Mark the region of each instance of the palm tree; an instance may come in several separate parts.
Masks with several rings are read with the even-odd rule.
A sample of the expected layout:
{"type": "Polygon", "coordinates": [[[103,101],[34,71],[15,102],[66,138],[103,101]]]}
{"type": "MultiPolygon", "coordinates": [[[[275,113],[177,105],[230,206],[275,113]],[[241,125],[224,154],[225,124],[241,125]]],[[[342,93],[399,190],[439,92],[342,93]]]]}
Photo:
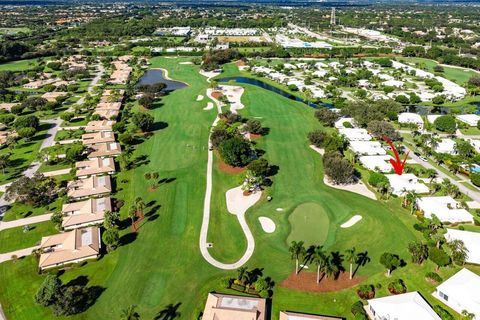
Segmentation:
{"type": "Polygon", "coordinates": [[[237,280],[242,281],[243,281],[244,278],[247,271],[247,268],[243,266],[237,269],[237,280]]]}
{"type": "Polygon", "coordinates": [[[289,251],[291,254],[291,259],[295,259],[296,263],[296,274],[298,274],[299,260],[303,258],[305,256],[306,250],[304,246],[304,242],[303,241],[295,242],[297,241],[292,241],[289,251]]]}
{"type": "Polygon", "coordinates": [[[137,197],[135,201],[135,205],[136,209],[140,216],[141,217],[143,218],[144,214],[145,204],[142,198],[141,197],[137,197]]]}
{"type": "Polygon", "coordinates": [[[334,262],[331,256],[327,256],[329,257],[326,257],[325,262],[323,265],[322,271],[325,275],[327,279],[329,276],[333,276],[339,272],[339,268],[334,262]]]}
{"type": "Polygon", "coordinates": [[[410,204],[410,213],[413,214],[416,207],[416,200],[418,199],[418,195],[415,191],[411,190],[410,192],[409,190],[405,197],[407,200],[407,204],[410,204]]]}
{"type": "Polygon", "coordinates": [[[427,169],[426,172],[427,175],[430,179],[430,183],[434,182],[433,181],[437,176],[437,171],[433,169],[427,169]]]}
{"type": "Polygon", "coordinates": [[[9,166],[10,162],[10,153],[8,153],[0,155],[0,169],[1,169],[3,174],[5,174],[5,169],[9,166]]]}
{"type": "Polygon", "coordinates": [[[129,213],[128,211],[128,216],[131,220],[132,227],[134,227],[135,219],[137,215],[137,210],[136,206],[132,205],[130,208],[129,213]]]}
{"type": "Polygon", "coordinates": [[[345,258],[348,263],[350,264],[350,268],[349,279],[352,280],[353,276],[353,263],[355,263],[357,257],[356,254],[356,248],[354,247],[350,248],[352,249],[347,249],[345,254],[345,258]]]}
{"type": "Polygon", "coordinates": [[[324,249],[323,251],[323,246],[316,246],[313,253],[312,263],[313,261],[317,266],[317,284],[319,284],[320,280],[320,271],[322,270],[327,258],[326,257],[324,249]]]}
{"type": "Polygon", "coordinates": [[[124,320],[140,320],[140,316],[136,310],[136,306],[134,305],[130,305],[130,306],[122,310],[121,318],[119,319],[124,320]]]}

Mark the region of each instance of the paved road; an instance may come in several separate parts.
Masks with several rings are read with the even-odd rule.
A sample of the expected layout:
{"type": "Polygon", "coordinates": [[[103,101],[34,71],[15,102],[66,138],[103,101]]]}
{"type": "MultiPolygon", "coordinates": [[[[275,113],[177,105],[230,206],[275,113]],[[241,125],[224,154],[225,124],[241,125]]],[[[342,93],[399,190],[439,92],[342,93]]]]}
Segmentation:
{"type": "MultiPolygon", "coordinates": [[[[203,216],[199,244],[201,253],[205,260],[212,265],[220,269],[227,270],[232,270],[237,269],[246,263],[250,259],[253,254],[255,246],[254,238],[245,219],[245,215],[237,215],[238,220],[247,240],[247,249],[243,256],[235,263],[228,264],[222,263],[212,257],[208,250],[208,242],[207,240],[210,215],[210,210],[212,187],[213,150],[210,150],[211,142],[209,138],[208,147],[208,156],[206,180],[206,188],[204,202],[203,216]]],[[[207,92],[207,96],[214,101],[217,107],[217,112],[221,114],[221,103],[211,96],[211,92],[210,88],[207,92]]],[[[213,128],[219,120],[218,115],[212,125],[213,128]]]]}
{"type": "Polygon", "coordinates": [[[43,123],[48,123],[52,125],[54,125],[47,131],[47,135],[46,137],[42,143],[40,150],[53,146],[55,143],[55,137],[60,127],[63,122],[63,120],[59,118],[55,118],[57,119],[44,120],[43,123]]]}
{"type": "Polygon", "coordinates": [[[39,248],[39,246],[35,246],[33,247],[27,248],[7,253],[0,254],[0,263],[11,260],[13,255],[17,256],[18,258],[27,256],[31,254],[33,254],[31,253],[39,248]]]}
{"type": "Polygon", "coordinates": [[[448,175],[439,170],[428,162],[424,161],[412,152],[409,148],[405,146],[406,150],[410,152],[409,156],[425,168],[435,170],[440,178],[450,180],[453,184],[457,186],[461,192],[465,194],[474,200],[480,203],[480,192],[476,192],[470,189],[459,182],[455,180],[448,175]]]}
{"type": "Polygon", "coordinates": [[[5,222],[0,221],[0,231],[12,228],[19,227],[32,224],[38,223],[50,220],[52,213],[47,213],[49,214],[45,214],[16,220],[5,222]]]}

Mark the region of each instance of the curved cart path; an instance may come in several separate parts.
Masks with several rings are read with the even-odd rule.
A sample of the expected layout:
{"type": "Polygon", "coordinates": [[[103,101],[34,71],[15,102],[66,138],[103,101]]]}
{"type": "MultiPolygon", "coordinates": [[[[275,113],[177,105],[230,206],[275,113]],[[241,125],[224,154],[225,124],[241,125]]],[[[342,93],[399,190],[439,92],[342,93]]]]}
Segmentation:
{"type": "MultiPolygon", "coordinates": [[[[204,202],[203,217],[199,241],[200,249],[202,255],[206,261],[215,267],[226,270],[233,270],[238,268],[245,264],[250,259],[253,254],[255,246],[254,238],[245,218],[245,214],[240,214],[236,215],[247,241],[247,248],[245,253],[239,260],[234,263],[228,264],[220,262],[211,256],[208,250],[208,243],[207,239],[210,214],[210,208],[212,189],[213,152],[210,148],[211,146],[210,138],[209,137],[208,148],[208,156],[206,180],[206,188],[204,202]]],[[[207,89],[207,96],[216,103],[218,113],[222,112],[221,108],[222,103],[211,96],[212,89],[207,89]]],[[[214,127],[219,120],[218,115],[211,126],[214,127]]]]}

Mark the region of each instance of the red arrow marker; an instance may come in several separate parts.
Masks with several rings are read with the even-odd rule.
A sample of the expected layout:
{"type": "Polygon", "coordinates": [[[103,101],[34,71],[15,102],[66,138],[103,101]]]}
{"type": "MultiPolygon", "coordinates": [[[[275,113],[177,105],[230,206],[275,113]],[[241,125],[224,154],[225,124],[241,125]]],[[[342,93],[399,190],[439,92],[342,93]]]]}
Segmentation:
{"type": "Polygon", "coordinates": [[[407,158],[408,158],[409,153],[408,151],[403,162],[400,159],[398,152],[395,147],[392,141],[386,136],[382,138],[389,144],[391,148],[394,153],[396,159],[390,159],[390,163],[391,163],[395,171],[398,175],[402,175],[407,158]]]}

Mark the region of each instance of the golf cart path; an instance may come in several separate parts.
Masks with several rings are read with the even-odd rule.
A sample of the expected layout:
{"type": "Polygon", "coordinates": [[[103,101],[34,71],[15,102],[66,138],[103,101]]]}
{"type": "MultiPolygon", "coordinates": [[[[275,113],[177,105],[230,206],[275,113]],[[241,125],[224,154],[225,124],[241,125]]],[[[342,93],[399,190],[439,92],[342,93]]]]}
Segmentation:
{"type": "Polygon", "coordinates": [[[18,250],[12,252],[4,253],[0,254],[0,263],[6,262],[7,261],[12,260],[12,256],[16,256],[18,258],[27,256],[31,254],[32,254],[32,252],[40,248],[40,246],[33,246],[35,247],[26,248],[18,250]]]}
{"type": "MultiPolygon", "coordinates": [[[[208,147],[208,155],[206,181],[206,188],[204,201],[203,216],[199,242],[200,250],[202,255],[206,261],[215,267],[225,270],[233,270],[238,268],[245,264],[250,259],[253,254],[255,246],[255,242],[252,233],[247,224],[244,214],[236,214],[237,218],[244,233],[247,241],[247,248],[244,254],[237,262],[228,264],[219,262],[219,261],[212,257],[208,250],[208,243],[207,239],[211,205],[212,183],[213,159],[213,150],[211,150],[211,142],[209,136],[208,147]]],[[[216,105],[218,114],[222,112],[221,108],[222,103],[216,99],[211,94],[213,89],[207,89],[207,97],[211,99],[216,105]]],[[[213,129],[219,120],[218,115],[212,124],[213,129]]]]}
{"type": "Polygon", "coordinates": [[[12,228],[24,226],[26,225],[49,221],[52,215],[52,213],[48,213],[46,214],[40,215],[26,218],[9,221],[6,222],[0,221],[0,231],[12,228]]]}

